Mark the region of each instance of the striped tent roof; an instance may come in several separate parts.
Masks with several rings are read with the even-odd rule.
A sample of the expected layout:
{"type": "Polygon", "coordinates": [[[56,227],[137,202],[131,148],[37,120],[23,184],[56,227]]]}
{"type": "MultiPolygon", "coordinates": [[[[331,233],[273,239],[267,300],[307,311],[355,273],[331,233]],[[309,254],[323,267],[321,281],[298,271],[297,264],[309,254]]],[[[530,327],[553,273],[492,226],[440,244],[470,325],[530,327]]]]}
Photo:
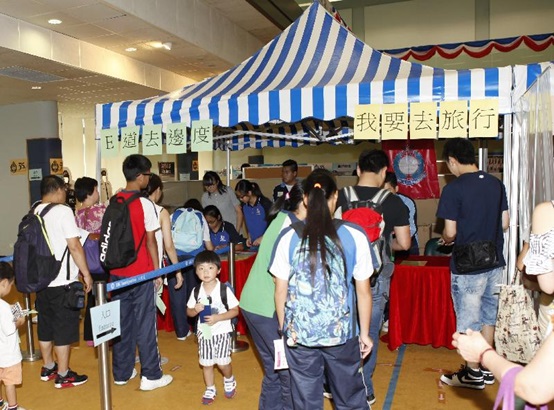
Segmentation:
{"type": "MultiPolygon", "coordinates": [[[[554,72],[551,71],[554,67],[554,62],[544,62],[540,63],[536,63],[525,65],[515,65],[513,68],[514,75],[513,96],[513,102],[516,103],[517,101],[546,69],[551,69],[550,76],[554,78],[554,72]]],[[[551,81],[550,94],[554,97],[554,81],[551,81]]]]}
{"type": "Polygon", "coordinates": [[[245,123],[255,126],[276,122],[288,124],[279,131],[288,134],[287,127],[307,118],[330,121],[340,118],[353,117],[356,104],[443,101],[494,98],[499,99],[500,113],[509,113],[511,108],[510,97],[512,81],[512,67],[459,70],[448,70],[430,67],[397,59],[376,51],[358,39],[337,21],[318,2],[314,2],[294,23],[249,59],[222,74],[162,96],[148,99],[97,105],[97,135],[104,129],[127,126],[176,123],[202,119],[212,119],[216,129],[234,127],[231,131],[240,132],[240,124],[245,123]]]}

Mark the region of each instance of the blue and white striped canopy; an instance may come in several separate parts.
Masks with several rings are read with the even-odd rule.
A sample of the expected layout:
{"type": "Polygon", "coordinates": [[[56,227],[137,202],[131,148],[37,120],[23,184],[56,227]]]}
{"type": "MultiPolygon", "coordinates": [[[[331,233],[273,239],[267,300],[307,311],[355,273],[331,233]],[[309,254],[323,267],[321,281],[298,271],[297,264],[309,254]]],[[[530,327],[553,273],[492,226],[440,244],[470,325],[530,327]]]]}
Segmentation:
{"type": "Polygon", "coordinates": [[[140,125],[164,124],[184,122],[188,124],[193,120],[212,119],[215,127],[234,127],[242,123],[260,125],[279,120],[290,125],[306,118],[329,120],[353,116],[357,104],[447,101],[492,98],[499,100],[500,113],[511,112],[512,67],[459,70],[446,70],[400,60],[376,51],[358,39],[330,15],[318,2],[314,2],[294,23],[254,55],[239,65],[217,76],[162,96],[150,99],[112,103],[97,106],[97,135],[103,129],[140,125]]]}
{"type": "MultiPolygon", "coordinates": [[[[554,78],[554,62],[543,62],[541,63],[536,63],[525,65],[516,65],[513,67],[514,77],[513,102],[516,103],[517,101],[535,81],[545,70],[549,69],[551,70],[550,74],[551,78],[554,78]]],[[[551,81],[550,88],[550,94],[554,97],[554,81],[551,81]]]]}

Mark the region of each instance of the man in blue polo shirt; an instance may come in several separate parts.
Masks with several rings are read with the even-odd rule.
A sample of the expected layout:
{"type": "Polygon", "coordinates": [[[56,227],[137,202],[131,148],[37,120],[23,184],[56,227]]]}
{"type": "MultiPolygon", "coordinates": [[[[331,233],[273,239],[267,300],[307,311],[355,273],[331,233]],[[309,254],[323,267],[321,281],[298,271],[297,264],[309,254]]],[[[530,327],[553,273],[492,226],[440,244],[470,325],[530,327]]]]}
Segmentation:
{"type": "MultiPolygon", "coordinates": [[[[478,169],[476,164],[474,147],[468,139],[456,138],[448,141],[444,146],[443,155],[450,170],[457,178],[443,188],[438,207],[437,216],[446,222],[440,242],[457,246],[488,241],[494,242],[498,261],[496,267],[463,273],[457,270],[455,255],[451,259],[450,265],[451,273],[451,288],[457,323],[457,331],[464,333],[469,329],[481,332],[489,344],[493,344],[496,319],[498,307],[498,287],[505,262],[503,255],[503,230],[508,229],[509,219],[505,187],[500,180],[478,169]]],[[[492,373],[475,362],[468,362],[458,372],[441,376],[440,380],[447,385],[482,390],[486,384],[494,384],[494,378],[492,373]]]]}

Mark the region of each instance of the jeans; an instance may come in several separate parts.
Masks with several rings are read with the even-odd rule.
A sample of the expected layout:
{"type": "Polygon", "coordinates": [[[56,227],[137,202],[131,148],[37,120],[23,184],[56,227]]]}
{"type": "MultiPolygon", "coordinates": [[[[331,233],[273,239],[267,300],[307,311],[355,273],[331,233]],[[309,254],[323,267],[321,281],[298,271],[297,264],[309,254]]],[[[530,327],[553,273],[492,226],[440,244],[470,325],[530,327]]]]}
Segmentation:
{"type": "Polygon", "coordinates": [[[252,339],[255,345],[263,366],[264,373],[259,400],[259,410],[291,410],[293,406],[291,394],[290,379],[290,375],[289,370],[274,370],[274,340],[279,339],[278,331],[278,323],[276,314],[271,318],[266,317],[243,310],[241,311],[246,322],[252,339]]]}
{"type": "Polygon", "coordinates": [[[390,286],[390,278],[395,265],[389,262],[384,266],[382,271],[377,280],[375,286],[371,288],[372,292],[372,310],[370,327],[369,331],[369,335],[374,344],[370,355],[364,360],[363,369],[364,382],[366,386],[366,390],[367,396],[374,394],[374,389],[372,379],[376,365],[379,342],[380,331],[383,321],[383,314],[388,298],[390,286]]]}

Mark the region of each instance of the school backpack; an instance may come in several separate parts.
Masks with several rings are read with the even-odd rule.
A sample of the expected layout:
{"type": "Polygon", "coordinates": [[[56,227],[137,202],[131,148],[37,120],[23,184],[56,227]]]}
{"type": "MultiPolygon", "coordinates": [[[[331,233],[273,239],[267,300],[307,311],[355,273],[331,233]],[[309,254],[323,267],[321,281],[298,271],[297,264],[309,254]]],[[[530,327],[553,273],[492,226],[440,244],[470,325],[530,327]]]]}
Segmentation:
{"type": "Polygon", "coordinates": [[[344,207],[343,205],[342,219],[349,221],[358,225],[364,230],[372,246],[376,260],[377,269],[372,278],[372,287],[383,267],[383,261],[382,259],[386,252],[386,239],[384,236],[384,231],[385,223],[383,217],[382,204],[391,192],[385,189],[381,189],[369,200],[359,200],[354,187],[350,186],[343,188],[343,190],[347,203],[344,207]]]}
{"type": "MultiPolygon", "coordinates": [[[[220,284],[220,297],[222,302],[227,312],[229,309],[227,298],[227,287],[234,293],[233,288],[229,282],[225,282],[220,284]]],[[[194,300],[198,301],[199,294],[201,286],[199,283],[193,290],[194,300]]],[[[231,319],[231,323],[234,330],[238,321],[238,316],[231,319]]]]}
{"type": "Polygon", "coordinates": [[[141,193],[135,193],[126,199],[122,196],[116,195],[111,198],[102,220],[102,224],[100,234],[100,261],[103,267],[108,270],[125,267],[136,261],[138,252],[146,235],[146,230],[143,234],[136,248],[133,232],[129,204],[141,197],[141,193]]]}
{"type": "MultiPolygon", "coordinates": [[[[18,229],[18,237],[14,245],[13,264],[15,275],[15,283],[18,291],[24,293],[31,293],[40,291],[46,288],[57,277],[62,263],[56,259],[44,222],[44,216],[55,206],[60,204],[49,203],[38,215],[34,212],[35,206],[23,217],[18,229]]],[[[64,257],[69,249],[65,248],[64,257]]]]}
{"type": "Polygon", "coordinates": [[[176,249],[189,253],[203,249],[203,225],[202,214],[201,212],[191,208],[179,208],[172,214],[171,228],[173,241],[176,249]]]}
{"type": "MultiPolygon", "coordinates": [[[[318,251],[316,272],[312,275],[310,268],[310,260],[308,240],[302,242],[302,235],[304,227],[304,222],[298,222],[291,225],[299,239],[296,244],[291,242],[292,254],[291,265],[285,309],[284,331],[287,337],[295,339],[298,344],[309,347],[318,347],[333,346],[344,344],[352,334],[353,321],[349,306],[349,290],[346,266],[343,251],[329,237],[325,237],[326,255],[326,264],[323,263],[320,252],[318,251]]],[[[337,229],[344,221],[334,220],[337,229]]]]}

